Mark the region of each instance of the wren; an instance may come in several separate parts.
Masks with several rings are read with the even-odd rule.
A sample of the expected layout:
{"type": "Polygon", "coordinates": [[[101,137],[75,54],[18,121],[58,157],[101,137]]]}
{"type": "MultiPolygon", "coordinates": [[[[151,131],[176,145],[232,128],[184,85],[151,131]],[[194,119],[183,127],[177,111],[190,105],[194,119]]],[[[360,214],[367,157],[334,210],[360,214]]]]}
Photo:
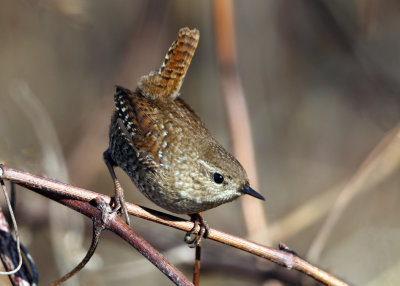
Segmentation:
{"type": "Polygon", "coordinates": [[[186,242],[197,245],[208,230],[208,226],[201,216],[202,212],[233,200],[246,193],[264,201],[264,197],[251,188],[245,171],[241,164],[215,140],[193,109],[179,97],[179,92],[199,40],[199,31],[195,29],[182,28],[169,50],[160,69],[142,77],[133,92],[117,85],[115,97],[115,110],[111,119],[109,135],[109,147],[104,153],[104,159],[112,177],[115,190],[114,209],[120,209],[129,223],[123,192],[114,172],[114,167],[119,166],[126,172],[140,191],[149,199],[162,208],[177,214],[189,214],[196,225],[185,237],[186,242]],[[200,232],[194,239],[190,238],[200,222],[200,232]]]}

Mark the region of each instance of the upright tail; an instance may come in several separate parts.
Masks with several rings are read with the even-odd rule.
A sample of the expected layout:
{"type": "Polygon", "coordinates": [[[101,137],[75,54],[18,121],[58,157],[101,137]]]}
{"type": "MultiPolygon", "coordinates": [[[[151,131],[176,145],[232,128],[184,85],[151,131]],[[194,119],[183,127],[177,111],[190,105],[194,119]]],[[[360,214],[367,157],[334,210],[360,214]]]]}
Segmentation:
{"type": "Polygon", "coordinates": [[[165,57],[165,59],[158,71],[151,72],[150,74],[141,78],[138,84],[139,89],[143,95],[153,98],[165,97],[167,96],[174,99],[179,95],[179,91],[198,44],[199,38],[199,31],[196,29],[191,30],[186,27],[179,30],[178,38],[174,41],[165,57]]]}

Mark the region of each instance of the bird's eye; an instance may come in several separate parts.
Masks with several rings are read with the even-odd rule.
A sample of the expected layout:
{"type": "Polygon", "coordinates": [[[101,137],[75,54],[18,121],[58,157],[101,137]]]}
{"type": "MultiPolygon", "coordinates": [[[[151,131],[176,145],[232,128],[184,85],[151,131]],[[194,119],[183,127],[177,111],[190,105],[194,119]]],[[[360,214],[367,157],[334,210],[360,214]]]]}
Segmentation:
{"type": "Polygon", "coordinates": [[[222,176],[220,173],[216,172],[213,174],[213,179],[215,183],[220,184],[222,184],[224,180],[223,174],[222,176]]]}

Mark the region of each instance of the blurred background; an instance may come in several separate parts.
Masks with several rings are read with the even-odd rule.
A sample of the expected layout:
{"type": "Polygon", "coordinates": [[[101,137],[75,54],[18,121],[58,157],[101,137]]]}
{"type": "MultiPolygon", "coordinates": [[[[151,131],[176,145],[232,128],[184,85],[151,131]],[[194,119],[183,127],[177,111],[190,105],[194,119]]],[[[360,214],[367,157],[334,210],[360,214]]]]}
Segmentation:
{"type": "MultiPolygon", "coordinates": [[[[398,125],[400,113],[400,2],[393,0],[315,1],[314,0],[232,1],[238,72],[247,102],[259,180],[257,190],[268,199],[263,205],[266,223],[262,232],[248,233],[238,200],[206,212],[205,219],[214,228],[276,247],[281,240],[304,258],[353,285],[400,285],[399,161],[400,157],[400,135],[398,125]]],[[[139,77],[159,67],[179,28],[187,26],[200,29],[200,42],[180,94],[197,112],[214,135],[229,150],[232,145],[224,99],[216,33],[219,16],[215,9],[221,0],[211,1],[170,0],[166,1],[1,0],[0,16],[0,161],[11,167],[46,176],[109,195],[113,193],[112,182],[101,155],[108,145],[108,126],[113,107],[113,95],[116,83],[134,90],[139,77]]],[[[21,188],[17,188],[17,220],[21,229],[22,241],[36,261],[42,286],[70,270],[84,255],[90,241],[92,221],[21,188]]],[[[206,240],[203,247],[201,285],[316,285],[313,281],[294,271],[289,271],[223,245],[206,240]]],[[[166,277],[115,235],[104,233],[95,257],[70,285],[157,285],[170,283],[166,277]]],[[[192,274],[194,252],[183,243],[184,232],[132,218],[132,226],[190,278],[192,274]]],[[[126,193],[127,200],[156,209],[157,207],[141,195],[123,172],[118,169],[117,174],[126,193]]]]}

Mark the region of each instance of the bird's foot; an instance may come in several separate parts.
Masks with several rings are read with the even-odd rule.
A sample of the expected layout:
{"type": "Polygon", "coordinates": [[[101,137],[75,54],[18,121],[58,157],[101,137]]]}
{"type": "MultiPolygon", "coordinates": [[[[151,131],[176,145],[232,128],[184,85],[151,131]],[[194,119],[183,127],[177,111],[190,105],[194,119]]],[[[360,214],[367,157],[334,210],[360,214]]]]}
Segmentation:
{"type": "Polygon", "coordinates": [[[130,224],[129,214],[128,213],[126,203],[124,196],[123,190],[119,183],[119,181],[115,181],[114,183],[115,187],[115,193],[111,201],[112,212],[118,212],[118,214],[120,214],[125,217],[126,224],[129,226],[130,224]]]}
{"type": "Polygon", "coordinates": [[[191,221],[195,223],[192,229],[186,233],[184,240],[191,248],[197,247],[201,242],[203,237],[207,237],[209,233],[209,226],[205,220],[203,218],[201,213],[200,213],[190,215],[191,217],[191,221]],[[200,228],[198,232],[197,231],[198,226],[200,226],[200,228]]]}
{"type": "Polygon", "coordinates": [[[130,221],[128,213],[124,196],[124,192],[116,176],[113,168],[116,164],[115,163],[111,157],[110,149],[107,149],[103,154],[103,158],[106,165],[112,178],[114,186],[114,190],[115,194],[112,198],[110,204],[112,208],[112,212],[117,212],[125,217],[126,224],[129,226],[130,225],[130,221]]]}

